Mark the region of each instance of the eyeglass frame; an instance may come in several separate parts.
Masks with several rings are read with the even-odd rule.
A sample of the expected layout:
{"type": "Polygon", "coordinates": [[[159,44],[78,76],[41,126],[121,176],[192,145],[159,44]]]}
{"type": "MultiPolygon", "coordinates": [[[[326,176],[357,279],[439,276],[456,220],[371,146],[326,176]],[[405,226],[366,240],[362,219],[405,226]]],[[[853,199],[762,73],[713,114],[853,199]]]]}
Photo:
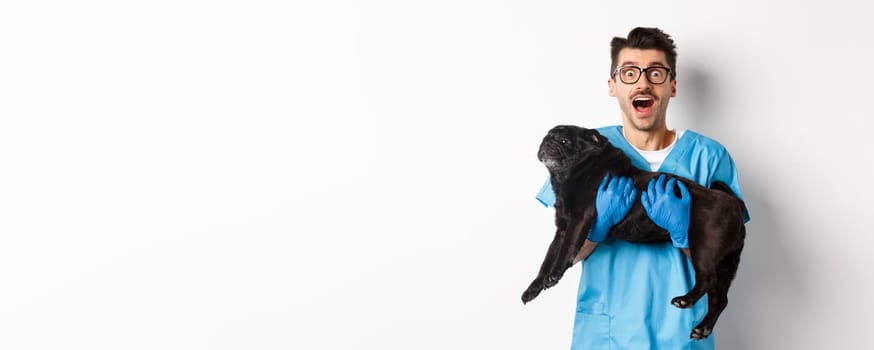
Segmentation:
{"type": "Polygon", "coordinates": [[[635,84],[639,81],[641,76],[646,76],[646,78],[649,83],[657,85],[662,84],[668,81],[668,79],[666,76],[665,80],[659,83],[656,83],[651,80],[650,79],[648,74],[646,74],[649,69],[657,68],[667,70],[668,76],[672,79],[676,79],[675,74],[673,70],[669,67],[661,66],[652,66],[645,68],[633,65],[627,65],[618,67],[614,70],[611,77],[615,77],[621,69],[626,68],[637,68],[640,74],[635,81],[631,82],[626,82],[620,77],[619,79],[622,83],[630,85],[635,84]]]}

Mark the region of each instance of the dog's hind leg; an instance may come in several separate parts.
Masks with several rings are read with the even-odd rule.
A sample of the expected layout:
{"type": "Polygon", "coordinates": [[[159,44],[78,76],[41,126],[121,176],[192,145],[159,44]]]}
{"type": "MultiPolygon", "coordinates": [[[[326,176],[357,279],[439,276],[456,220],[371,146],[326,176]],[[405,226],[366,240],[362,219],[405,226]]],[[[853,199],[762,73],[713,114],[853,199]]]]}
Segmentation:
{"type": "Polygon", "coordinates": [[[708,293],[708,312],[702,321],[693,329],[690,337],[694,339],[703,339],[710,335],[714,327],[717,320],[728,304],[728,300],[727,296],[730,285],[736,274],[739,263],[740,254],[741,250],[740,249],[730,254],[721,261],[717,273],[717,280],[715,286],[708,293]]]}
{"type": "MultiPolygon", "coordinates": [[[[691,290],[685,295],[673,298],[670,303],[679,308],[688,308],[693,306],[701,297],[715,286],[717,278],[717,273],[715,263],[710,261],[704,262],[698,261],[693,258],[693,265],[695,272],[696,279],[695,284],[691,290]]],[[[693,257],[695,256],[693,252],[693,257]]]]}
{"type": "Polygon", "coordinates": [[[724,289],[719,287],[717,282],[717,286],[707,292],[709,305],[708,306],[708,312],[700,323],[695,327],[693,329],[690,335],[690,338],[695,339],[703,339],[709,336],[711,333],[718,317],[727,305],[727,291],[724,289]]]}

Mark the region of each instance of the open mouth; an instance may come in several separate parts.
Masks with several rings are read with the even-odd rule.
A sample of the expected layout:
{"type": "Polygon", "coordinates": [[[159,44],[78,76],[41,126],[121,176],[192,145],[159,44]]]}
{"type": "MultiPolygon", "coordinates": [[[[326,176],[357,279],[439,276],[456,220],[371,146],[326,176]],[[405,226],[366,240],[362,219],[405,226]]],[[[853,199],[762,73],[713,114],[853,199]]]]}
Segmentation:
{"type": "Polygon", "coordinates": [[[632,101],[632,105],[637,112],[641,113],[645,113],[650,111],[654,104],[654,99],[649,96],[637,96],[632,101]]]}

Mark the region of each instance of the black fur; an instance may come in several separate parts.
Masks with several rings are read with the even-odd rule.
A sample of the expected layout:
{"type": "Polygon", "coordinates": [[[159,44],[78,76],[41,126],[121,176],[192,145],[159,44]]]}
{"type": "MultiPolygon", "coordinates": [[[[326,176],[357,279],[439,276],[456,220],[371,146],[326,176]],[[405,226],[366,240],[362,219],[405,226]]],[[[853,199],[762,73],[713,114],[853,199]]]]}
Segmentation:
{"type": "MultiPolygon", "coordinates": [[[[537,276],[521,296],[524,303],[531,301],[543,290],[556,284],[567,269],[571,267],[595,220],[596,212],[594,205],[598,185],[606,174],[631,177],[637,190],[638,196],[627,216],[609,231],[610,236],[632,242],[670,242],[669,233],[651,222],[638,198],[646,189],[648,182],[661,174],[633,167],[629,158],[596,131],[574,126],[557,126],[548,132],[540,145],[538,157],[548,168],[551,178],[551,183],[556,195],[555,214],[556,233],[537,276]]],[[[685,183],[692,197],[689,237],[690,253],[696,276],[696,285],[685,295],[673,298],[672,305],[682,308],[691,307],[707,292],[709,303],[708,315],[692,331],[691,338],[703,339],[710,334],[720,314],[727,305],[727,291],[736,274],[745,236],[744,217],[745,205],[725,184],[716,183],[711,190],[684,178],[665,174],[685,183]]]]}

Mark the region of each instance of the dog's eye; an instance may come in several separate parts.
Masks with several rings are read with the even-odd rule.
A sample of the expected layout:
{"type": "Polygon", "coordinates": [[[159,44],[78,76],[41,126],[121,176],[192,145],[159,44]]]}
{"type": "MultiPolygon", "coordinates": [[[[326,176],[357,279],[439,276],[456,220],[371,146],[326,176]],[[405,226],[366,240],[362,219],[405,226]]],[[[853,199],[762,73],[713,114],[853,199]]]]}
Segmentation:
{"type": "Polygon", "coordinates": [[[569,144],[569,140],[565,138],[560,138],[559,141],[561,144],[565,145],[569,144]]]}

